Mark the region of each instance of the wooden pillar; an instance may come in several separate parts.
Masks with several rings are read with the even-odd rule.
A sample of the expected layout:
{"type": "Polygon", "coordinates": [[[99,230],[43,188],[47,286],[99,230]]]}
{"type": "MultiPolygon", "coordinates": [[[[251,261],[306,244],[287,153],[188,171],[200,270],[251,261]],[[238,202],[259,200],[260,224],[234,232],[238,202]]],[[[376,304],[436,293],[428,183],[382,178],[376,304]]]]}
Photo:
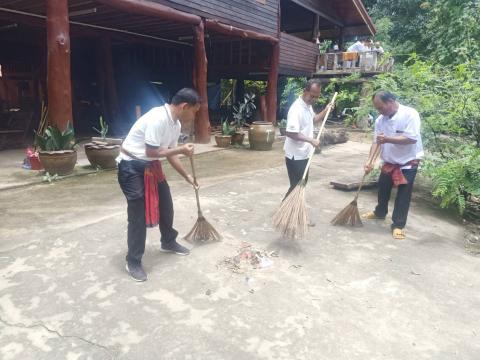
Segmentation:
{"type": "Polygon", "coordinates": [[[267,109],[268,113],[267,116],[267,121],[276,124],[277,112],[277,88],[279,69],[279,60],[280,54],[279,47],[279,43],[272,43],[272,51],[271,55],[269,72],[268,76],[267,93],[267,109]]]}
{"type": "Polygon", "coordinates": [[[69,29],[68,0],[46,0],[47,30],[47,55],[48,59],[47,70],[48,101],[49,117],[50,123],[57,126],[61,130],[65,130],[67,126],[68,122],[73,122],[72,107],[72,98],[70,60],[70,40],[69,29]]]}
{"type": "Polygon", "coordinates": [[[207,82],[207,73],[208,65],[204,40],[205,28],[203,21],[194,27],[194,69],[193,73],[194,75],[193,83],[202,100],[201,107],[197,114],[195,121],[195,141],[198,143],[209,143],[211,135],[211,128],[209,120],[208,105],[207,82]]]}

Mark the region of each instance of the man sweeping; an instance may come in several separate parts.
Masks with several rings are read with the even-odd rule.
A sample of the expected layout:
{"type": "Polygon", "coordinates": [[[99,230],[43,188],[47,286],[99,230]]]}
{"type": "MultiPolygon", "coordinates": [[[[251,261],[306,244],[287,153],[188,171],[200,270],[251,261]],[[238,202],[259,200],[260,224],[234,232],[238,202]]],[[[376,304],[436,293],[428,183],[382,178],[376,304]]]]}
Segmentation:
{"type": "Polygon", "coordinates": [[[308,162],[309,156],[312,149],[320,145],[320,141],[314,138],[314,124],[321,122],[328,110],[329,106],[316,115],[312,107],[317,101],[321,94],[321,82],[317,79],[311,79],[306,84],[303,93],[291,106],[288,113],[286,132],[286,138],[284,146],[286,165],[290,183],[290,187],[285,195],[285,199],[301,180],[308,162]]]}
{"type": "Polygon", "coordinates": [[[159,225],[161,236],[161,251],[185,255],[189,255],[189,250],[176,242],[178,233],[173,227],[174,212],[172,198],[169,187],[164,175],[160,161],[166,158],[173,168],[189,183],[194,187],[198,186],[193,178],[184,168],[179,159],[179,155],[192,156],[194,151],[194,144],[177,145],[182,125],[186,127],[193,121],[200,106],[200,97],[194,90],[186,88],[179,91],[173,98],[170,104],[154,108],[139,118],[133,126],[122,145],[121,153],[118,158],[118,181],[127,200],[128,228],[127,238],[128,250],[126,258],[126,270],[135,281],[147,281],[147,276],[142,266],[141,260],[144,253],[146,240],[146,227],[154,227],[159,225]]]}
{"type": "Polygon", "coordinates": [[[391,93],[386,91],[379,91],[373,97],[373,105],[381,115],[375,121],[375,139],[370,150],[370,155],[364,169],[368,173],[374,168],[374,155],[378,147],[381,146],[381,157],[383,164],[379,178],[378,203],[374,211],[366,213],[362,217],[366,219],[385,219],[388,212],[388,208],[392,187],[398,187],[392,218],[391,228],[394,239],[402,240],[406,238],[405,230],[414,182],[420,160],[423,155],[423,148],[420,130],[421,126],[420,116],[415,109],[398,103],[395,96],[391,93]]]}

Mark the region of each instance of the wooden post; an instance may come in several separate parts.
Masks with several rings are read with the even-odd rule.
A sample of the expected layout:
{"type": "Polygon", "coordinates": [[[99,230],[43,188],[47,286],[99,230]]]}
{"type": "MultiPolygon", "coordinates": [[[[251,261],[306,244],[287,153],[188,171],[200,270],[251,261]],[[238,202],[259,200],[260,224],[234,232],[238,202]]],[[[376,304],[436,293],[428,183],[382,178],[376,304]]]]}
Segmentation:
{"type": "Polygon", "coordinates": [[[47,72],[48,99],[49,119],[50,123],[57,126],[61,130],[65,130],[69,121],[73,121],[72,106],[72,98],[70,62],[70,45],[68,4],[68,0],[46,0],[47,28],[47,55],[48,59],[47,72]]]}
{"type": "Polygon", "coordinates": [[[277,88],[279,69],[279,58],[280,54],[279,43],[272,43],[272,51],[271,55],[269,72],[268,76],[267,93],[267,120],[273,124],[276,125],[277,105],[277,88]]]}
{"type": "Polygon", "coordinates": [[[117,119],[118,115],[118,107],[116,87],[113,64],[112,49],[111,38],[108,36],[103,36],[100,40],[99,58],[98,60],[102,74],[99,74],[100,79],[103,80],[104,94],[103,92],[105,104],[106,120],[111,124],[113,128],[120,119],[117,119]]]}
{"type": "Polygon", "coordinates": [[[194,27],[194,77],[193,82],[195,85],[197,91],[202,99],[201,105],[195,120],[195,141],[198,143],[209,143],[211,135],[211,128],[209,120],[208,105],[207,82],[207,75],[208,65],[204,40],[205,28],[203,21],[194,27]]]}

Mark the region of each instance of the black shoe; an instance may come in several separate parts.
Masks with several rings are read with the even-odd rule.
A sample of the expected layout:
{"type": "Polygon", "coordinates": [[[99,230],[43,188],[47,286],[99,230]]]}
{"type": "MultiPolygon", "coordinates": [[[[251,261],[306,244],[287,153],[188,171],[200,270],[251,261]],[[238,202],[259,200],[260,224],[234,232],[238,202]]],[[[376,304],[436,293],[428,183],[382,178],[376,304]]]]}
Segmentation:
{"type": "Polygon", "coordinates": [[[147,280],[147,276],[141,265],[141,264],[136,265],[134,264],[129,264],[127,261],[126,266],[126,270],[133,279],[138,282],[143,282],[147,280]]]}
{"type": "Polygon", "coordinates": [[[179,244],[175,241],[172,241],[172,242],[164,244],[162,242],[160,251],[165,252],[174,253],[180,255],[189,255],[190,253],[189,249],[179,244]]]}

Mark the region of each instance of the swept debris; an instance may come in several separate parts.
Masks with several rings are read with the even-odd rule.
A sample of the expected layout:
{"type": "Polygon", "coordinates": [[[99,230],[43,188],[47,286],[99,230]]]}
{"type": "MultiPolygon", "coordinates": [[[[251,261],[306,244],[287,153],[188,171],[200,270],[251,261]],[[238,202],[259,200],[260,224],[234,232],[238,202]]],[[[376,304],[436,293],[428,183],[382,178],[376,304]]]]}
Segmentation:
{"type": "Polygon", "coordinates": [[[231,257],[227,257],[220,261],[217,267],[225,268],[235,273],[244,273],[250,270],[269,268],[273,265],[272,257],[278,257],[278,253],[275,251],[268,251],[261,249],[254,248],[250,243],[243,242],[241,248],[238,250],[236,255],[231,257]]]}

